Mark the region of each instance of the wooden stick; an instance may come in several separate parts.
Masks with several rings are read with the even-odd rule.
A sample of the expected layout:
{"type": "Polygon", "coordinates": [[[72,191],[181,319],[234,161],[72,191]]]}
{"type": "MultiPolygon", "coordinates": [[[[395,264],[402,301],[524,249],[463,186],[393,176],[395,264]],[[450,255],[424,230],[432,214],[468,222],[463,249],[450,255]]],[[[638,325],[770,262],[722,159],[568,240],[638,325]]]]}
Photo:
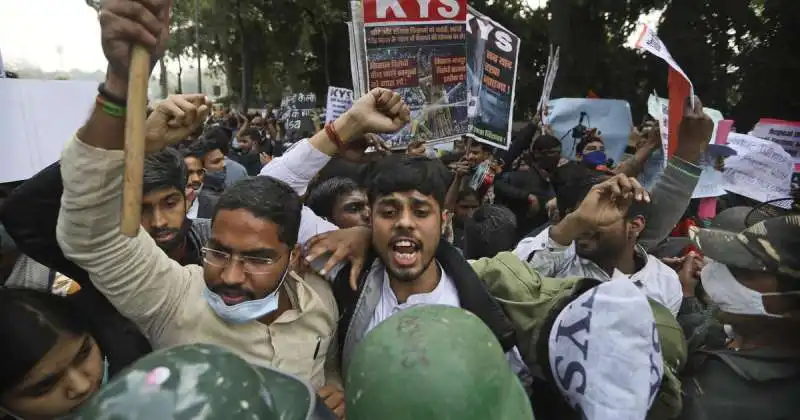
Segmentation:
{"type": "Polygon", "coordinates": [[[132,51],[128,87],[125,134],[125,161],[121,231],[125,236],[132,237],[137,235],[141,220],[141,211],[145,146],[145,125],[150,62],[149,52],[143,47],[135,45],[132,51]]]}

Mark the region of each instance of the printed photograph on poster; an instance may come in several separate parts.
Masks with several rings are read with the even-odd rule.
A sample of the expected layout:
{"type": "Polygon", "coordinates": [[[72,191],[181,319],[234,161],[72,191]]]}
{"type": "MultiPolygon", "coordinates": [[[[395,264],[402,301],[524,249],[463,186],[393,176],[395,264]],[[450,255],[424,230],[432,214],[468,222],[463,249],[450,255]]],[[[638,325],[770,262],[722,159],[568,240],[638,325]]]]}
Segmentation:
{"type": "Polygon", "coordinates": [[[428,2],[419,2],[415,0],[397,0],[393,2],[374,0],[363,0],[368,89],[379,87],[391,89],[399,93],[411,110],[411,122],[398,133],[384,136],[384,140],[393,148],[404,148],[413,140],[431,141],[460,136],[467,132],[466,33],[465,23],[467,6],[465,0],[432,0],[428,2]]]}
{"type": "Polygon", "coordinates": [[[518,54],[520,41],[518,37],[490,18],[470,7],[467,17],[467,50],[468,112],[469,121],[468,135],[478,141],[507,150],[510,145],[518,54]]]}

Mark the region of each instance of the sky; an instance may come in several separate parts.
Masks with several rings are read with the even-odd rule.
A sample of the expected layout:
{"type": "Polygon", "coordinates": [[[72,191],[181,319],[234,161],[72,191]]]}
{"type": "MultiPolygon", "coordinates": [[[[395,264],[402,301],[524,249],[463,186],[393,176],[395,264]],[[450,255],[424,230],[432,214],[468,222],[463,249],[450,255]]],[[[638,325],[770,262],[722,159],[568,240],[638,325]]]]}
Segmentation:
{"type": "MultiPolygon", "coordinates": [[[[82,0],[0,0],[0,53],[8,69],[16,63],[26,62],[39,67],[44,71],[66,71],[70,69],[79,69],[88,72],[105,69],[106,63],[99,40],[99,25],[94,11],[82,0]]],[[[544,6],[548,0],[528,0],[529,5],[534,8],[544,6]]],[[[651,23],[658,20],[658,15],[650,15],[642,19],[651,23]]]]}

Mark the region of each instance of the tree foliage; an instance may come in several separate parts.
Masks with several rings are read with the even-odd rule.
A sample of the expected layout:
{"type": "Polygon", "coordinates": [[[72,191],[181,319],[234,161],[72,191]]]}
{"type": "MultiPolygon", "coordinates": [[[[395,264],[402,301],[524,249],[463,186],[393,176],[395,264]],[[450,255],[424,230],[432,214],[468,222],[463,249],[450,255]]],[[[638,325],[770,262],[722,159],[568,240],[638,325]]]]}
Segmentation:
{"type": "MultiPolygon", "coordinates": [[[[739,128],[746,129],[762,116],[800,119],[800,56],[795,52],[800,40],[800,31],[795,30],[800,14],[796,0],[550,0],[545,8],[532,10],[526,0],[471,0],[470,4],[518,35],[522,42],[520,53],[515,111],[517,119],[529,114],[537,102],[541,90],[550,42],[562,46],[559,74],[554,86],[553,97],[585,97],[590,90],[602,97],[624,99],[632,104],[635,119],[641,118],[648,95],[654,90],[666,96],[667,67],[663,62],[625,46],[640,16],[662,10],[659,35],[694,83],[696,92],[706,104],[734,117],[739,128]]],[[[329,85],[351,87],[348,34],[345,23],[349,18],[349,2],[340,0],[174,0],[171,38],[167,54],[168,59],[202,56],[227,75],[229,90],[243,105],[262,106],[265,102],[276,103],[286,91],[314,91],[322,102],[329,85]],[[199,4],[199,20],[195,18],[195,4],[199,4]],[[195,36],[195,24],[199,26],[199,40],[195,36]]],[[[97,8],[99,0],[85,0],[91,6],[97,8]]]]}

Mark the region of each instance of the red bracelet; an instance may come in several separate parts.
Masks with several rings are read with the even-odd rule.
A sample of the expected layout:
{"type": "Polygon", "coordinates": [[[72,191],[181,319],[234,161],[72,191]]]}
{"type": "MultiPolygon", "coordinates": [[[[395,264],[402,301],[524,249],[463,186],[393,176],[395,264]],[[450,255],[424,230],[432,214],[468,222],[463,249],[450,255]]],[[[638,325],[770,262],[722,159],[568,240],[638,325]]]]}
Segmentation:
{"type": "Polygon", "coordinates": [[[339,150],[344,149],[344,144],[333,126],[333,122],[328,122],[330,123],[325,124],[324,128],[326,133],[331,141],[336,145],[339,150]]]}

